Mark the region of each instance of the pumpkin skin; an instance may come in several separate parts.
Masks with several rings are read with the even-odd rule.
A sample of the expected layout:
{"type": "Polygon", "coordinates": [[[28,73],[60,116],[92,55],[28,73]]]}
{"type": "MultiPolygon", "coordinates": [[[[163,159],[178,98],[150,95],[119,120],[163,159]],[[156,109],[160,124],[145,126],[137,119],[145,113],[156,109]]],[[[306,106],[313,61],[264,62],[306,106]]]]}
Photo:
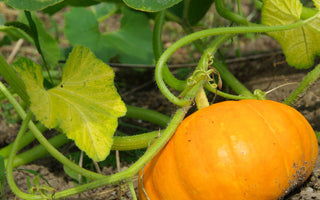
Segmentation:
{"type": "Polygon", "coordinates": [[[217,103],[193,113],[182,122],[169,142],[139,173],[138,191],[140,200],[196,200],[235,200],[275,200],[280,199],[294,188],[306,180],[311,173],[317,159],[318,151],[318,143],[313,129],[304,117],[292,107],[270,100],[242,100],[240,101],[228,101],[217,103]]]}

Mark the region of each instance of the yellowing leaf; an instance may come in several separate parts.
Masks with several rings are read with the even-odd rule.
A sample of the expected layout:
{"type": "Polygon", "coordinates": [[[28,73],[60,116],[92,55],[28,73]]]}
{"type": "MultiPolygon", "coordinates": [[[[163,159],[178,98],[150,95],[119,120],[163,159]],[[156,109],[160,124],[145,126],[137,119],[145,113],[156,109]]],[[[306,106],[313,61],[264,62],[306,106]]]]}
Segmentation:
{"type": "Polygon", "coordinates": [[[94,56],[87,47],[77,46],[70,54],[66,64],[63,70],[63,75],[61,83],[57,87],[47,90],[44,89],[41,68],[32,61],[24,58],[19,59],[14,65],[16,70],[20,75],[26,86],[27,92],[30,98],[30,108],[40,122],[49,128],[53,128],[58,127],[65,132],[68,138],[73,139],[78,147],[82,150],[86,152],[89,157],[96,161],[104,160],[108,156],[113,142],[112,137],[114,132],[117,127],[117,118],[126,114],[126,108],[117,92],[113,82],[114,77],[114,73],[112,69],[94,56]]]}
{"type": "MultiPolygon", "coordinates": [[[[297,68],[308,68],[313,66],[315,57],[320,54],[320,18],[316,16],[316,18],[310,21],[306,24],[300,27],[284,31],[270,32],[268,34],[276,39],[280,44],[286,57],[288,64],[297,68]]],[[[299,0],[263,0],[262,19],[262,23],[266,25],[272,26],[290,24],[300,21],[300,17],[302,10],[302,5],[299,0]]],[[[319,6],[319,0],[314,0],[315,4],[319,6]]]]}
{"type": "Polygon", "coordinates": [[[320,10],[320,0],[313,0],[314,3],[316,8],[319,10],[320,10]]]}

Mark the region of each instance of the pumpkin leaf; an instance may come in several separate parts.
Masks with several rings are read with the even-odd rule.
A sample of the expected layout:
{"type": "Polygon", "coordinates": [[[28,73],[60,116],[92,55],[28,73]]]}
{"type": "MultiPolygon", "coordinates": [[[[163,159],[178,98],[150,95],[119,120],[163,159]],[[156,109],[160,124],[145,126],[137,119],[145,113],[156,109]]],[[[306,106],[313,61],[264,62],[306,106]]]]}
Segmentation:
{"type": "MultiPolygon", "coordinates": [[[[46,8],[41,12],[43,12],[47,14],[52,15],[56,13],[64,8],[68,6],[77,7],[86,7],[94,5],[101,3],[95,0],[65,0],[57,4],[55,4],[46,8]]],[[[111,0],[107,0],[109,1],[111,0]]]]}
{"type": "Polygon", "coordinates": [[[94,56],[94,55],[88,48],[81,46],[77,46],[70,54],[66,64],[63,70],[63,75],[61,83],[54,88],[47,90],[44,89],[41,67],[30,60],[25,58],[21,58],[14,63],[14,67],[24,81],[30,100],[30,108],[40,122],[49,128],[53,128],[58,127],[66,134],[68,138],[72,139],[81,150],[85,151],[90,158],[96,161],[103,161],[108,155],[113,142],[112,136],[117,126],[117,118],[126,114],[126,108],[117,92],[113,82],[114,77],[114,73],[112,69],[94,56]]]}
{"type": "Polygon", "coordinates": [[[154,0],[123,0],[125,3],[126,4],[130,7],[138,10],[152,12],[157,12],[163,10],[172,6],[180,2],[182,0],[168,0],[164,1],[154,0]]]}
{"type": "MultiPolygon", "coordinates": [[[[60,52],[59,48],[58,43],[48,32],[45,28],[43,23],[35,13],[32,13],[32,18],[34,21],[36,25],[40,44],[42,52],[49,66],[52,68],[57,65],[58,61],[60,57],[60,52]]],[[[24,15],[23,17],[22,21],[27,22],[24,15]]]]}
{"type": "MultiPolygon", "coordinates": [[[[320,42],[320,17],[316,17],[315,19],[311,20],[307,23],[301,27],[288,30],[284,31],[270,32],[268,34],[277,40],[280,44],[286,57],[288,64],[297,68],[309,68],[313,66],[315,57],[320,55],[320,46],[318,45],[320,42]]],[[[281,1],[275,0],[264,0],[263,4],[262,15],[262,23],[266,25],[272,26],[289,24],[294,23],[299,21],[302,10],[302,5],[299,0],[285,0],[281,1]]],[[[317,0],[316,3],[317,7],[319,7],[319,1],[317,0]]]]}
{"type": "Polygon", "coordinates": [[[33,11],[35,11],[43,9],[47,7],[58,3],[64,1],[62,0],[0,0],[12,7],[18,9],[33,11]]]}
{"type": "MultiPolygon", "coordinates": [[[[34,22],[35,22],[39,39],[40,47],[41,45],[42,52],[49,66],[54,67],[57,63],[60,57],[60,52],[57,41],[47,32],[42,22],[39,18],[35,13],[32,13],[32,17],[34,22]]],[[[22,38],[27,41],[33,44],[34,44],[33,35],[32,31],[27,23],[28,23],[26,18],[24,14],[19,16],[19,21],[13,21],[5,23],[5,26],[0,26],[0,31],[6,32],[7,34],[11,36],[15,39],[22,38]]]]}
{"type": "Polygon", "coordinates": [[[112,32],[101,33],[99,29],[99,25],[97,17],[93,12],[83,8],[72,8],[70,12],[65,13],[66,24],[65,29],[65,34],[72,45],[83,45],[88,47],[101,59],[107,63],[113,57],[117,56],[117,57],[121,63],[138,64],[152,64],[153,60],[152,41],[152,33],[149,27],[149,20],[145,13],[132,10],[122,6],[121,11],[123,15],[121,19],[121,26],[119,30],[112,32]]]}
{"type": "Polygon", "coordinates": [[[189,24],[193,26],[197,24],[205,15],[210,8],[214,0],[200,0],[202,1],[194,0],[190,0],[189,2],[188,9],[185,8],[185,3],[186,2],[182,1],[179,3],[168,9],[170,11],[181,18],[184,18],[185,14],[187,13],[186,19],[189,24]]]}
{"type": "Polygon", "coordinates": [[[320,9],[320,0],[313,0],[315,6],[319,11],[320,9]]]}

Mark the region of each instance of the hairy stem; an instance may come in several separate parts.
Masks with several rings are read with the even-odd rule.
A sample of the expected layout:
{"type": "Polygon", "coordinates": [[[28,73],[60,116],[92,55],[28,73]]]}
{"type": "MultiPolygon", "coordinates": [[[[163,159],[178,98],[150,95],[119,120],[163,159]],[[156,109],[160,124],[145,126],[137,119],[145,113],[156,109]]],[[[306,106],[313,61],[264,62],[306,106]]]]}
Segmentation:
{"type": "MultiPolygon", "coordinates": [[[[162,30],[165,19],[165,10],[158,13],[155,20],[155,24],[153,32],[153,50],[156,63],[157,61],[163,52],[162,39],[162,30]]],[[[185,88],[186,82],[175,78],[171,73],[167,65],[165,65],[163,69],[163,77],[165,82],[172,88],[179,91],[183,90],[185,88]]]]}
{"type": "MultiPolygon", "coordinates": [[[[72,162],[63,155],[55,148],[54,148],[42,134],[37,127],[33,122],[29,122],[29,128],[32,132],[37,140],[39,141],[41,145],[43,145],[48,152],[59,161],[63,164],[74,170],[76,172],[82,175],[92,179],[98,179],[104,177],[103,175],[84,169],[72,162]]],[[[7,89],[3,84],[4,83],[0,82],[0,91],[2,91],[9,101],[13,106],[22,119],[24,119],[26,115],[25,111],[23,109],[13,96],[7,89]]]]}
{"type": "MultiPolygon", "coordinates": [[[[48,155],[48,151],[42,145],[38,145],[16,156],[15,157],[12,164],[14,168],[19,166],[24,165],[48,155]]],[[[56,148],[57,148],[71,141],[63,134],[59,134],[59,135],[53,137],[48,140],[50,143],[50,144],[56,148]]],[[[8,160],[5,160],[5,164],[7,165],[8,160]]]]}
{"type": "Polygon", "coordinates": [[[218,60],[216,59],[214,59],[213,65],[219,72],[224,82],[225,82],[238,94],[245,97],[246,98],[256,99],[256,97],[240,82],[227,68],[227,67],[218,60]]]}
{"type": "Polygon", "coordinates": [[[283,102],[283,103],[291,106],[298,100],[300,96],[304,93],[311,87],[313,83],[319,79],[320,75],[320,64],[313,69],[313,70],[308,73],[300,83],[297,88],[293,91],[291,93],[283,102]]]}
{"type": "Polygon", "coordinates": [[[161,135],[163,131],[159,131],[154,131],[146,133],[130,136],[116,136],[113,138],[114,140],[112,147],[112,150],[120,150],[124,151],[138,149],[147,148],[150,144],[150,142],[161,135]]]}
{"type": "MultiPolygon", "coordinates": [[[[160,131],[155,131],[131,136],[115,136],[114,139],[112,150],[134,150],[136,149],[147,148],[151,140],[155,138],[159,135],[160,131]]],[[[133,106],[127,106],[127,110],[126,117],[133,118],[141,119],[158,125],[162,127],[166,127],[170,120],[170,117],[152,110],[137,107],[133,106]]],[[[16,156],[13,162],[13,166],[16,167],[26,164],[43,157],[48,155],[48,151],[41,145],[37,145],[31,149],[20,154],[16,156]]],[[[53,147],[57,148],[71,141],[63,134],[58,135],[53,137],[48,140],[48,141],[53,147]]],[[[27,145],[35,139],[35,138],[31,131],[28,131],[24,136],[18,148],[21,149],[27,145]]],[[[13,143],[8,145],[0,150],[0,155],[5,158],[7,158],[12,150],[13,143]]],[[[37,126],[40,132],[44,131],[46,128],[39,123],[37,126]]]]}
{"type": "MultiPolygon", "coordinates": [[[[150,146],[150,142],[161,135],[163,131],[159,130],[141,134],[129,136],[114,136],[114,140],[111,150],[119,150],[123,151],[139,149],[146,148],[150,146]]],[[[49,154],[45,147],[41,145],[38,145],[20,154],[16,155],[13,161],[13,167],[16,167],[27,164],[33,161],[41,158],[49,154]]],[[[47,140],[53,147],[57,148],[72,141],[63,134],[59,134],[47,140]]],[[[13,144],[9,148],[11,154],[13,144]]],[[[5,164],[9,161],[5,158],[5,164]]],[[[18,148],[21,149],[20,144],[18,148]]],[[[23,138],[21,142],[22,143],[24,138],[23,138]]]]}
{"type": "MultiPolygon", "coordinates": [[[[23,136],[23,138],[18,148],[18,150],[22,149],[23,148],[32,142],[35,138],[31,131],[27,131],[23,136]]],[[[3,158],[7,158],[12,150],[13,144],[13,143],[10,144],[0,149],[0,154],[3,158]]],[[[43,132],[46,128],[40,123],[38,123],[37,126],[39,130],[39,131],[43,132]]]]}
{"type": "Polygon", "coordinates": [[[83,192],[89,189],[93,189],[108,184],[117,182],[124,179],[130,179],[148,162],[160,151],[169,140],[184,117],[189,107],[183,107],[177,110],[176,114],[173,117],[167,128],[166,128],[161,136],[156,141],[147,151],[141,158],[128,168],[123,171],[92,182],[90,183],[79,186],[59,192],[55,193],[54,197],[58,199],[58,198],[62,198],[83,192]]]}
{"type": "Polygon", "coordinates": [[[24,119],[18,134],[13,144],[13,147],[8,159],[7,166],[7,181],[10,188],[13,193],[20,198],[25,199],[41,199],[41,196],[29,194],[22,192],[17,186],[14,181],[13,174],[12,175],[13,167],[13,163],[14,157],[18,150],[19,143],[20,143],[24,133],[28,127],[28,123],[29,123],[32,116],[32,112],[28,112],[24,119]]]}
{"type": "Polygon", "coordinates": [[[176,42],[165,51],[159,59],[155,71],[155,78],[159,89],[166,98],[171,102],[179,106],[184,106],[190,104],[190,100],[184,99],[180,99],[170,92],[166,85],[164,81],[162,72],[166,62],[171,55],[177,50],[183,46],[201,38],[210,36],[226,34],[254,33],[268,32],[281,31],[299,27],[303,25],[309,21],[313,19],[313,17],[317,17],[319,15],[315,15],[307,20],[297,22],[292,24],[276,26],[263,26],[241,27],[214,28],[197,32],[184,37],[176,42]]]}
{"type": "Polygon", "coordinates": [[[224,1],[222,0],[215,0],[215,3],[216,9],[220,16],[221,16],[229,20],[237,23],[243,25],[248,26],[249,24],[249,23],[246,18],[241,15],[234,12],[230,11],[224,7],[224,1]]]}
{"type": "Polygon", "coordinates": [[[170,117],[153,110],[132,106],[127,105],[127,112],[125,116],[126,117],[130,118],[139,119],[150,122],[154,124],[156,124],[162,127],[165,127],[168,123],[170,121],[170,117]]]}

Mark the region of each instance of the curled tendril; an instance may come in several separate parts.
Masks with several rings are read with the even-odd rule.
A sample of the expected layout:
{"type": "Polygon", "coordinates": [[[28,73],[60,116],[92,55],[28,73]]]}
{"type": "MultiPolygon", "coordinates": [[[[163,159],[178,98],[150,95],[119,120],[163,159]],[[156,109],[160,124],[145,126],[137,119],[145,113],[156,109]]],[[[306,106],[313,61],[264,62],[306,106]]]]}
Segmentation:
{"type": "Polygon", "coordinates": [[[215,68],[210,66],[208,70],[204,70],[200,69],[194,71],[193,75],[188,78],[187,81],[187,85],[190,87],[194,86],[197,83],[202,80],[206,80],[208,84],[210,84],[213,88],[217,88],[217,86],[220,90],[222,86],[222,81],[219,72],[215,68]],[[218,79],[218,80],[217,84],[216,81],[214,77],[214,75],[217,75],[218,79]],[[212,75],[213,73],[213,77],[212,75]]]}

